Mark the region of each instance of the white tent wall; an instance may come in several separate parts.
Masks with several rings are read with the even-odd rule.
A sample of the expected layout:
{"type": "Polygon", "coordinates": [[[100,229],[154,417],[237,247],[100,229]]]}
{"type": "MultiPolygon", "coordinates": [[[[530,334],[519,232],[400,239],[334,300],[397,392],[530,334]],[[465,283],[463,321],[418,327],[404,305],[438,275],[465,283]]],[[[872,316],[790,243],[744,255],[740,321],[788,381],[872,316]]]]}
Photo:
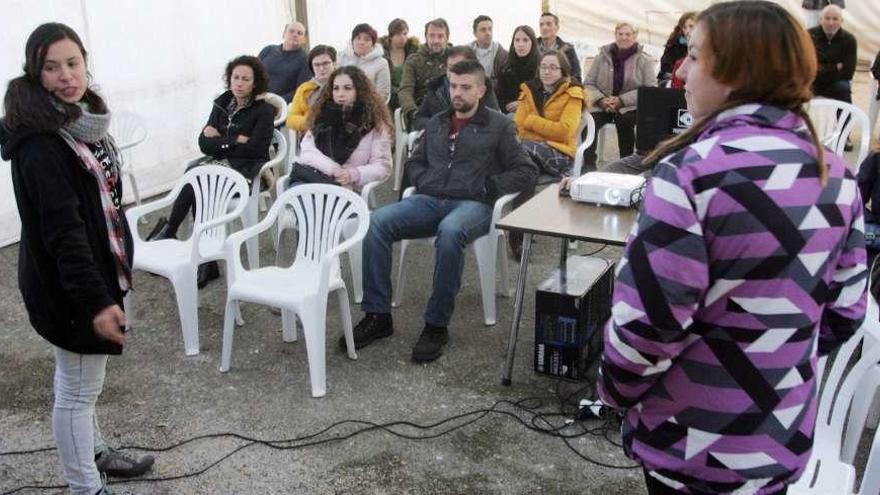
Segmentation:
{"type": "Polygon", "coordinates": [[[489,15],[493,20],[494,39],[507,49],[510,43],[513,31],[516,26],[523,24],[536,26],[541,12],[540,0],[485,0],[477,2],[470,0],[443,0],[409,1],[394,0],[378,3],[347,0],[311,0],[307,5],[309,24],[309,39],[313,47],[317,43],[329,44],[340,50],[349,44],[352,29],[356,23],[367,22],[382,36],[386,34],[389,22],[395,18],[401,18],[407,21],[410,29],[410,36],[416,36],[424,43],[424,24],[437,17],[443,17],[450,25],[450,41],[454,44],[466,44],[473,41],[472,20],[480,14],[489,15]]]}
{"type": "MultiPolygon", "coordinates": [[[[578,41],[577,46],[591,49],[577,52],[582,57],[593,54],[598,47],[612,42],[614,26],[621,22],[628,22],[640,29],[639,40],[645,44],[662,47],[682,12],[702,9],[716,2],[695,0],[644,0],[627,2],[602,0],[549,0],[549,9],[561,18],[560,36],[567,41],[578,41]]],[[[880,47],[880,0],[848,0],[844,15],[844,27],[855,35],[859,44],[859,59],[863,64],[872,62],[880,47]]],[[[785,7],[800,20],[804,19],[801,0],[779,0],[778,3],[785,7]]]]}
{"type": "MultiPolygon", "coordinates": [[[[141,194],[145,197],[167,190],[182,174],[184,161],[198,154],[197,137],[209,114],[212,100],[223,88],[222,75],[227,61],[240,54],[256,54],[265,45],[280,42],[284,24],[292,17],[290,2],[283,0],[253,0],[246,2],[227,0],[200,0],[185,2],[166,0],[2,0],[4,15],[0,23],[0,93],[4,95],[8,80],[22,74],[25,41],[32,30],[42,22],[57,21],[70,25],[79,33],[89,52],[90,70],[101,93],[113,111],[133,110],[145,118],[150,138],[134,150],[132,157],[141,194]]],[[[0,246],[17,241],[20,230],[8,162],[0,162],[0,246]]],[[[127,199],[131,199],[131,188],[126,180],[127,199]]]]}

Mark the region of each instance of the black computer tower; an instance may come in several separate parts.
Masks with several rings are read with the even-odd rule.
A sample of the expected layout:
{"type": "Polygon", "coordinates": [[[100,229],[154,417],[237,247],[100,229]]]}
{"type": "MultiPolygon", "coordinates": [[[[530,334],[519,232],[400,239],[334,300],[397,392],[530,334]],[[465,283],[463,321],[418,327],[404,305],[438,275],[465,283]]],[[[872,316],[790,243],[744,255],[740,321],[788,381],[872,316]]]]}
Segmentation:
{"type": "Polygon", "coordinates": [[[535,306],[535,325],[534,368],[536,372],[578,381],[583,378],[591,354],[598,355],[590,345],[591,341],[602,343],[600,339],[593,339],[610,316],[611,300],[614,278],[614,263],[600,258],[580,256],[570,256],[563,270],[557,267],[537,288],[535,306]]]}

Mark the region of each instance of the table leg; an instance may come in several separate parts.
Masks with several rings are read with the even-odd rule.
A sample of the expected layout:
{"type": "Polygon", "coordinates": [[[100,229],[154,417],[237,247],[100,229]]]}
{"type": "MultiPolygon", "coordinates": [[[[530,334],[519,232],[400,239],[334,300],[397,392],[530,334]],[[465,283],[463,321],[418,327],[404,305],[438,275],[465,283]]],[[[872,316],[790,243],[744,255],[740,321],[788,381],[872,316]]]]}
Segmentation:
{"type": "Polygon", "coordinates": [[[514,306],[514,311],[509,338],[505,365],[502,375],[501,385],[511,386],[511,378],[520,321],[521,317],[526,281],[529,256],[532,238],[532,234],[524,233],[519,275],[517,282],[514,306]]]}
{"type": "Polygon", "coordinates": [[[560,287],[564,287],[566,285],[567,269],[568,246],[569,240],[565,238],[561,239],[561,248],[560,252],[559,267],[560,287]]]}

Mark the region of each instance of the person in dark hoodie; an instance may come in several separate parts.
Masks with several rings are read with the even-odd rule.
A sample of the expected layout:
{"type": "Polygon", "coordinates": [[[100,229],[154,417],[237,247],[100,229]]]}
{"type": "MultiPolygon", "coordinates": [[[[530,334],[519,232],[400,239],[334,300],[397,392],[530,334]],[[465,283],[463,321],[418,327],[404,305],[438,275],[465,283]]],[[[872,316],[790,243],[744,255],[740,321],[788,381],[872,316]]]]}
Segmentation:
{"type": "Polygon", "coordinates": [[[576,82],[580,83],[582,79],[581,67],[579,59],[575,49],[572,45],[564,41],[557,35],[560,27],[558,15],[548,12],[543,12],[540,18],[539,25],[541,36],[538,47],[542,55],[546,52],[551,51],[556,51],[561,52],[568,58],[572,73],[572,77],[576,82]]]}
{"type": "MultiPolygon", "coordinates": [[[[451,107],[451,102],[449,81],[450,77],[449,68],[459,62],[466,60],[478,61],[476,54],[470,46],[456,46],[448,49],[445,65],[447,69],[446,73],[428,81],[426,95],[414,118],[413,125],[413,130],[423,130],[428,121],[433,116],[447,110],[451,107]]],[[[486,79],[486,93],[482,100],[487,107],[495,110],[499,110],[498,102],[494,92],[491,79],[486,79]]]]}
{"type": "MultiPolygon", "coordinates": [[[[215,99],[209,119],[198,139],[200,150],[207,156],[188,168],[211,163],[229,166],[243,175],[249,183],[253,181],[264,163],[269,159],[269,147],[273,134],[274,107],[259,96],[266,92],[268,85],[268,76],[265,68],[258,58],[251,56],[239,56],[228,63],[225,72],[227,91],[215,99]]],[[[176,238],[178,229],[188,213],[194,209],[195,199],[193,188],[187,185],[181,191],[174,203],[167,222],[162,217],[147,240],[176,238]]],[[[202,289],[209,281],[219,277],[219,269],[215,260],[201,265],[198,270],[197,285],[202,289]]]]}
{"type": "Polygon", "coordinates": [[[121,354],[126,338],[127,315],[123,312],[123,298],[131,287],[132,240],[121,205],[120,153],[108,131],[111,113],[102,98],[89,87],[86,50],[76,32],[64,24],[49,23],[38,26],[26,41],[24,75],[10,80],[4,99],[5,117],[0,123],[0,157],[11,162],[12,181],[21,222],[21,236],[18,267],[19,286],[32,327],[53,346],[56,363],[54,381],[53,432],[65,478],[72,494],[111,494],[100,474],[129,477],[143,474],[153,465],[153,457],[133,458],[107,446],[98,431],[95,404],[102,390],[108,356],[121,354]]]}

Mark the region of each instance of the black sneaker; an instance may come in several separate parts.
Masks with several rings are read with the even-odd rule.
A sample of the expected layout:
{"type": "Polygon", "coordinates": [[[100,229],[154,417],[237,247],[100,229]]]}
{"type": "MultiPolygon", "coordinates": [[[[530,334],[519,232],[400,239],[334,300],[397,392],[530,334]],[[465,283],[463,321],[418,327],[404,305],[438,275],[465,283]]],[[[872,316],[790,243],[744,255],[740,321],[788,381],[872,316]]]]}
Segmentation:
{"type": "Polygon", "coordinates": [[[443,353],[443,348],[448,341],[448,331],[446,327],[436,327],[426,324],[412,352],[412,360],[418,363],[428,363],[440,357],[443,353]]]}
{"type": "MultiPolygon", "coordinates": [[[[354,343],[356,349],[360,349],[368,345],[378,339],[387,337],[393,335],[393,321],[390,313],[367,313],[361,321],[357,324],[353,330],[354,343]]],[[[344,335],[339,338],[339,346],[344,349],[347,348],[344,335]]]]}
{"type": "Polygon", "coordinates": [[[110,476],[125,478],[129,478],[139,476],[145,473],[151,468],[154,463],[154,457],[147,455],[137,459],[129,456],[112,448],[108,447],[95,458],[95,463],[97,468],[100,473],[105,473],[110,476]]]}

